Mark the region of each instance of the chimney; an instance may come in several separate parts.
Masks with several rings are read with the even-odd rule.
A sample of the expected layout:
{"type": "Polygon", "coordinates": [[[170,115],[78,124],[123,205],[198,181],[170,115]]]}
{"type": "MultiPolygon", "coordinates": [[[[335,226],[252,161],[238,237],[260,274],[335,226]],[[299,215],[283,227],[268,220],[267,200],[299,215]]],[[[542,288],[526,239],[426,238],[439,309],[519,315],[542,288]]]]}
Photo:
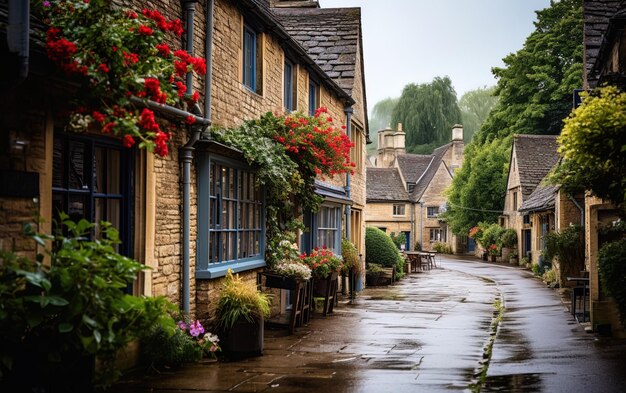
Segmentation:
{"type": "Polygon", "coordinates": [[[317,0],[270,0],[270,6],[274,8],[320,8],[319,1],[317,0]]]}
{"type": "Polygon", "coordinates": [[[464,136],[463,127],[463,126],[459,124],[455,124],[452,129],[452,141],[463,141],[464,136]]]}
{"type": "Polygon", "coordinates": [[[398,123],[397,126],[397,131],[403,131],[402,128],[403,128],[402,123],[398,123]]]}

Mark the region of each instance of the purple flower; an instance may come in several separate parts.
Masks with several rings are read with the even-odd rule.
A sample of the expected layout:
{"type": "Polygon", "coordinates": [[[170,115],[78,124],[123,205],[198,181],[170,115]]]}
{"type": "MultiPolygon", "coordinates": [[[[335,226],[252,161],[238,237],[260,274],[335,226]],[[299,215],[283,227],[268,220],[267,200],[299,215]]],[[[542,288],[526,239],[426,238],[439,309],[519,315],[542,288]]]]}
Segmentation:
{"type": "Polygon", "coordinates": [[[187,326],[182,320],[178,322],[177,325],[180,329],[184,331],[187,330],[187,326]]]}
{"type": "Polygon", "coordinates": [[[199,335],[204,333],[204,329],[199,320],[196,320],[195,323],[193,322],[190,324],[189,329],[191,336],[196,337],[200,336],[199,335]]]}
{"type": "Polygon", "coordinates": [[[50,7],[51,5],[52,4],[48,1],[43,1],[43,6],[46,7],[50,7]]]}

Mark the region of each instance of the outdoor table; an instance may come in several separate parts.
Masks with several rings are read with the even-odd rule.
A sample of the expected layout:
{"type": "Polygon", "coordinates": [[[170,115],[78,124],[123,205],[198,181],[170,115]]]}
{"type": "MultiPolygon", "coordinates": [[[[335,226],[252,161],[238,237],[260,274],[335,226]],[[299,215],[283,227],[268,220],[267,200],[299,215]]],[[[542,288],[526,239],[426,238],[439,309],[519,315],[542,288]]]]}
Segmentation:
{"type": "Polygon", "coordinates": [[[577,286],[572,289],[571,296],[571,312],[578,320],[577,311],[576,313],[577,298],[582,297],[583,305],[582,320],[578,322],[585,322],[587,319],[587,298],[589,290],[589,277],[566,277],[567,281],[572,282],[576,282],[577,286]]]}
{"type": "Polygon", "coordinates": [[[410,265],[410,271],[413,272],[417,272],[418,270],[422,270],[422,263],[421,254],[423,253],[416,251],[406,251],[403,253],[405,253],[409,261],[410,265]]]}

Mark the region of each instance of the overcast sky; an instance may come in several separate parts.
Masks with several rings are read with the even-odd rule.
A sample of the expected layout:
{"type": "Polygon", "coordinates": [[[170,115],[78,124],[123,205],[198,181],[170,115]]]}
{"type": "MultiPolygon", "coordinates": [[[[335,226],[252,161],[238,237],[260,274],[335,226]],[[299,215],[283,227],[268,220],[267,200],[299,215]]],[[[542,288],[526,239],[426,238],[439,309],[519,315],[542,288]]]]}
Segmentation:
{"type": "Polygon", "coordinates": [[[467,91],[480,87],[493,85],[497,82],[490,71],[493,66],[503,66],[502,58],[521,49],[526,38],[534,29],[535,11],[549,6],[550,0],[320,0],[321,8],[348,7],[361,7],[362,13],[364,54],[367,100],[369,110],[379,101],[388,97],[399,97],[404,86],[409,83],[427,83],[437,76],[450,76],[458,97],[467,91]]]}

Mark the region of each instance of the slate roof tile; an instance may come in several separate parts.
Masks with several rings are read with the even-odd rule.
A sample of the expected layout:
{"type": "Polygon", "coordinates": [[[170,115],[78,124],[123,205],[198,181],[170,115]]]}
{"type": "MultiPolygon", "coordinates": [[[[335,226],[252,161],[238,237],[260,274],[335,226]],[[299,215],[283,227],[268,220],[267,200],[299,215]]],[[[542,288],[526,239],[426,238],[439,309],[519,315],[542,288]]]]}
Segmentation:
{"type": "Polygon", "coordinates": [[[556,136],[552,135],[515,135],[514,140],[518,171],[522,193],[522,200],[526,201],[535,189],[558,161],[559,157],[557,150],[556,136]]]}
{"type": "Polygon", "coordinates": [[[366,199],[368,202],[379,201],[409,201],[409,198],[397,168],[378,168],[366,167],[366,199]]]}
{"type": "Polygon", "coordinates": [[[411,183],[416,183],[421,176],[428,167],[434,156],[430,155],[403,154],[396,157],[398,166],[406,182],[411,183]]]}
{"type": "Polygon", "coordinates": [[[539,211],[553,209],[555,206],[556,192],[558,191],[559,187],[555,185],[546,185],[540,184],[532,193],[527,200],[525,200],[518,211],[525,212],[539,211]]]}

